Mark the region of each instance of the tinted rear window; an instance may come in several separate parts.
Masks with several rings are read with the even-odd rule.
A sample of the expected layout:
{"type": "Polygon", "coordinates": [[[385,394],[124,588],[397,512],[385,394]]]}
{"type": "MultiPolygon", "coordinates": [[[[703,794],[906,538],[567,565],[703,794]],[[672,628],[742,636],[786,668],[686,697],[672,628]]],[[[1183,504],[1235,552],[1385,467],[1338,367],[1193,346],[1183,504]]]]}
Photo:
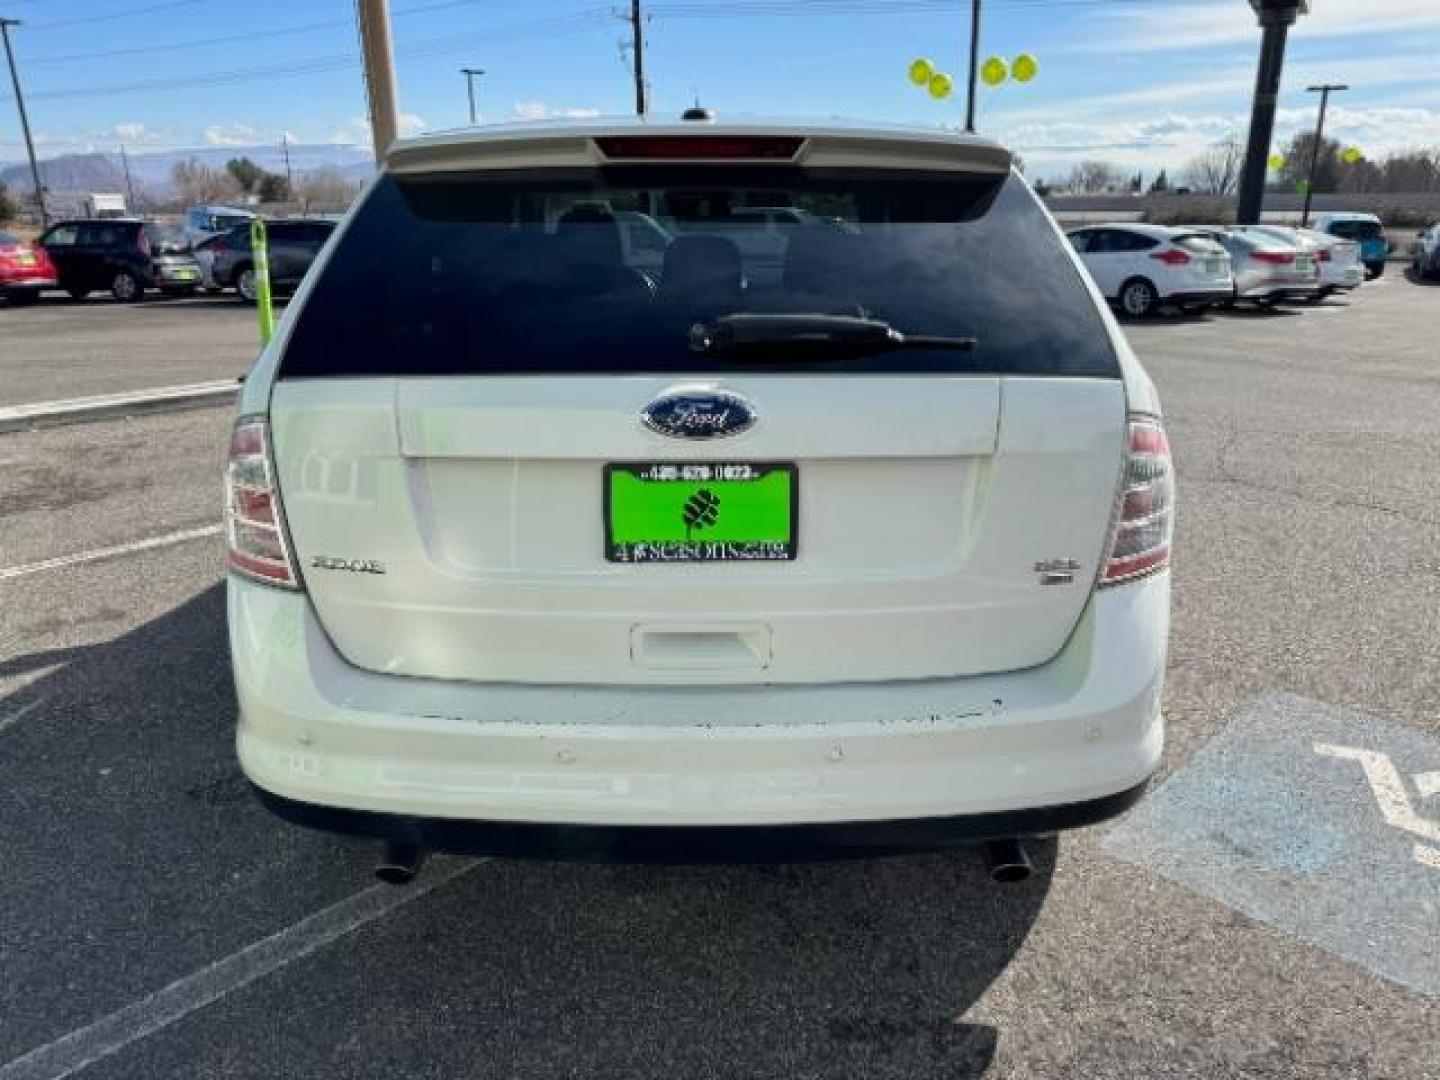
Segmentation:
{"type": "Polygon", "coordinates": [[[762,169],[624,167],[381,179],[341,238],[299,317],[281,364],[280,376],[442,375],[822,371],[827,373],[968,372],[1119,377],[1118,363],[1102,319],[1047,214],[1020,180],[1011,177],[762,169]],[[974,351],[906,350],[859,358],[816,359],[699,357],[688,348],[690,327],[734,312],[855,314],[883,320],[904,333],[978,338],[974,351]],[[641,214],[653,221],[663,253],[626,243],[617,213],[633,225],[641,214]],[[768,228],[757,208],[792,207],[803,223],[781,231],[768,228]]]}

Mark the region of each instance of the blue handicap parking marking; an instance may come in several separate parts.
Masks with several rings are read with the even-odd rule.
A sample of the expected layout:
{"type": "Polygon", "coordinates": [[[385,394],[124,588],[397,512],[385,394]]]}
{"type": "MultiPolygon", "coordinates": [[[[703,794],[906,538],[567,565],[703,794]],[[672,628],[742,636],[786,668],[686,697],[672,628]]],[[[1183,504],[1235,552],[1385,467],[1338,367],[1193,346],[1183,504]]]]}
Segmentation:
{"type": "Polygon", "coordinates": [[[1412,990],[1440,997],[1440,740],[1364,715],[1289,695],[1264,697],[1252,703],[1104,837],[1104,850],[1356,963],[1412,990]]]}

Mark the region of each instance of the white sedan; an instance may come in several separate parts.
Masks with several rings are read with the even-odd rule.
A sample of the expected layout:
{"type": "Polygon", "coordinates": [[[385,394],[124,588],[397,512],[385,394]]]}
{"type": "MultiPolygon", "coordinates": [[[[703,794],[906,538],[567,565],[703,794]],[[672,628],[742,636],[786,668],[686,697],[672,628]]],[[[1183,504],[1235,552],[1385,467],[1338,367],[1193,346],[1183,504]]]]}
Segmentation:
{"type": "Polygon", "coordinates": [[[1229,254],[1214,240],[1196,231],[1143,224],[1109,224],[1070,231],[1069,238],[1102,294],[1131,318],[1143,318],[1167,303],[1191,310],[1231,301],[1235,291],[1229,254]]]}

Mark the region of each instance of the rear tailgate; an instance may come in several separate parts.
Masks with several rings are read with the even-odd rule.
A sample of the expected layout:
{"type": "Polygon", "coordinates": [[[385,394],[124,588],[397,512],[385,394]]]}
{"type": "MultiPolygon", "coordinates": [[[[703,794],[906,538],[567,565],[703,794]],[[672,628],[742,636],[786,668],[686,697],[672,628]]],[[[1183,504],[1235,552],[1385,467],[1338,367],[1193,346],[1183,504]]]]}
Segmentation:
{"type": "Polygon", "coordinates": [[[813,379],[771,376],[723,382],[755,402],[765,422],[726,446],[675,442],[645,430],[635,421],[646,403],[674,382],[666,378],[386,380],[281,383],[271,406],[282,493],[308,590],[335,644],[354,664],[374,670],[445,678],[565,682],[828,681],[970,674],[1032,666],[1060,650],[1087,599],[1109,527],[1124,429],[1124,391],[1118,380],[935,378],[918,396],[912,378],[836,381],[817,395],[813,379]],[[793,562],[624,565],[605,560],[603,465],[632,462],[794,462],[799,486],[797,557],[793,562]],[[1074,558],[1081,568],[1072,584],[1044,586],[1036,564],[1074,558]],[[314,559],[380,564],[384,573],[318,568],[314,559]]]}

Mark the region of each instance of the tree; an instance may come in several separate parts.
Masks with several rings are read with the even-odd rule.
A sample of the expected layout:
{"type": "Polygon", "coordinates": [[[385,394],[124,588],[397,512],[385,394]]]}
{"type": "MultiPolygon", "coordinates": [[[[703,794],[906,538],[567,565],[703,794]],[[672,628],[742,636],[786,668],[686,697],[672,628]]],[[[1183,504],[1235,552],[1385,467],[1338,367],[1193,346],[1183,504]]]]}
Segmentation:
{"type": "Polygon", "coordinates": [[[1440,190],[1440,150],[1402,152],[1390,155],[1380,165],[1383,190],[1390,192],[1428,192],[1440,190]]]}
{"type": "MultiPolygon", "coordinates": [[[[1315,142],[1313,130],[1296,134],[1285,154],[1285,163],[1281,171],[1281,179],[1285,187],[1293,190],[1298,183],[1308,179],[1311,155],[1315,142]]],[[[1319,150],[1313,184],[1313,191],[1317,193],[1335,192],[1338,185],[1341,162],[1341,144],[1336,140],[1327,137],[1322,139],[1319,150]]]]}
{"type": "Polygon", "coordinates": [[[17,209],[15,202],[10,196],[7,186],[4,181],[0,181],[0,223],[7,221],[15,216],[17,209]]]}
{"type": "Polygon", "coordinates": [[[240,193],[240,187],[231,173],[209,167],[196,158],[192,157],[175,163],[171,171],[172,182],[185,203],[200,204],[231,201],[240,193]]]}
{"type": "Polygon", "coordinates": [[[255,191],[266,174],[263,169],[247,157],[231,158],[226,164],[226,170],[244,193],[251,193],[255,191]]]}
{"type": "Polygon", "coordinates": [[[260,180],[258,187],[258,194],[261,201],[268,203],[278,203],[290,201],[292,196],[289,183],[283,175],[265,172],[260,180]]]}
{"type": "Polygon", "coordinates": [[[1121,186],[1124,182],[1122,175],[1116,167],[1108,163],[1099,161],[1084,161],[1073,167],[1069,179],[1070,191],[1086,194],[1101,193],[1121,186]]]}
{"type": "Polygon", "coordinates": [[[1228,139],[1210,147],[1187,164],[1185,174],[1188,185],[1194,190],[1202,194],[1218,196],[1228,196],[1234,194],[1237,188],[1244,155],[1244,148],[1237,139],[1228,139]]]}
{"type": "Polygon", "coordinates": [[[1165,194],[1170,192],[1170,185],[1167,171],[1163,167],[1153,181],[1149,189],[1150,194],[1165,194]]]}
{"type": "Polygon", "coordinates": [[[323,166],[302,174],[295,186],[298,197],[307,204],[315,204],[343,208],[353,201],[359,190],[359,183],[346,177],[336,166],[323,166]]]}
{"type": "Polygon", "coordinates": [[[1341,161],[1337,181],[1337,190],[1349,193],[1365,193],[1384,190],[1385,175],[1381,167],[1370,161],[1363,159],[1353,164],[1341,161]]]}

